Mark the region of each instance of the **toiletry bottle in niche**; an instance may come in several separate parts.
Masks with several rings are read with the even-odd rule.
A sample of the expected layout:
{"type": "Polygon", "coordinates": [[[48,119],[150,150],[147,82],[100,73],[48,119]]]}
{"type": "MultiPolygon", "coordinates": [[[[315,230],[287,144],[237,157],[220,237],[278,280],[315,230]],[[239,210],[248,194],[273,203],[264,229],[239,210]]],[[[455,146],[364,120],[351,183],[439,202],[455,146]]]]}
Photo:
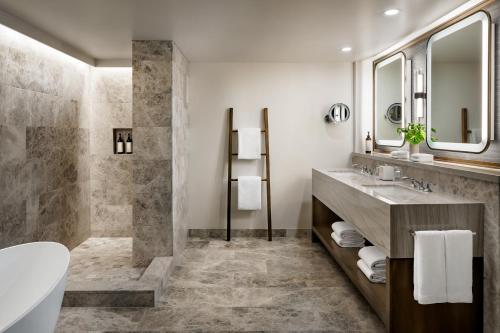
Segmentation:
{"type": "Polygon", "coordinates": [[[118,139],[116,143],[116,153],[119,154],[123,154],[124,152],[124,142],[121,136],[121,133],[117,134],[119,135],[118,139]]]}
{"type": "Polygon", "coordinates": [[[365,141],[365,153],[367,154],[371,154],[373,149],[373,142],[371,136],[370,138],[370,133],[369,130],[366,138],[365,141]]]}
{"type": "Polygon", "coordinates": [[[128,137],[125,144],[125,152],[128,154],[132,154],[133,150],[133,143],[130,132],[129,134],[128,132],[128,137]]]}

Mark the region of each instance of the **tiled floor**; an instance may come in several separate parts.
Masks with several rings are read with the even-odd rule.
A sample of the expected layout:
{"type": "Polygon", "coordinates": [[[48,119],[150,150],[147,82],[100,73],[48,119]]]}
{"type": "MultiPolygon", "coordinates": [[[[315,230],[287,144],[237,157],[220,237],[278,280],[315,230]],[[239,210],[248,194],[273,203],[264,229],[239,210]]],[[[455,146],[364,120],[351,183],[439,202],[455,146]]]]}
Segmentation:
{"type": "Polygon", "coordinates": [[[160,307],[153,308],[62,308],[57,332],[128,332],[178,332],[185,331],[208,332],[240,332],[244,331],[279,332],[384,332],[383,325],[366,302],[350,283],[343,273],[321,246],[304,239],[283,238],[268,242],[263,239],[238,238],[229,243],[221,240],[203,240],[191,239],[185,252],[180,266],[175,269],[162,295],[160,307]]]}
{"type": "Polygon", "coordinates": [[[138,280],[146,268],[136,268],[132,267],[132,238],[90,238],[71,251],[71,258],[68,276],[68,282],[71,283],[83,281],[108,281],[112,280],[114,283],[124,281],[138,280]]]}

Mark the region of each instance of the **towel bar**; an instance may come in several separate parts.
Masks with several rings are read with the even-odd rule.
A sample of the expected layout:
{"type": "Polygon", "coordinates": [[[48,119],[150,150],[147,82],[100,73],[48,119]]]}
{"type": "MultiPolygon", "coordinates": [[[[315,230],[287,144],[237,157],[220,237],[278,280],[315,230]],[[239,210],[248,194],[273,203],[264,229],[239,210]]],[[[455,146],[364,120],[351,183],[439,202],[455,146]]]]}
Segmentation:
{"type": "MultiPolygon", "coordinates": [[[[236,178],[232,178],[231,181],[233,181],[237,182],[239,180],[236,178]]],[[[264,182],[267,181],[267,178],[263,178],[263,179],[260,180],[264,182]]]]}
{"type": "MultiPolygon", "coordinates": [[[[409,232],[412,237],[416,236],[415,235],[415,231],[411,229],[410,228],[409,232]]],[[[472,235],[475,236],[476,234],[476,232],[472,232],[472,235]]],[[[425,230],[416,230],[419,231],[427,231],[425,230]]],[[[451,230],[457,230],[455,229],[448,229],[451,230]]],[[[445,231],[447,230],[442,230],[445,231]]]]}

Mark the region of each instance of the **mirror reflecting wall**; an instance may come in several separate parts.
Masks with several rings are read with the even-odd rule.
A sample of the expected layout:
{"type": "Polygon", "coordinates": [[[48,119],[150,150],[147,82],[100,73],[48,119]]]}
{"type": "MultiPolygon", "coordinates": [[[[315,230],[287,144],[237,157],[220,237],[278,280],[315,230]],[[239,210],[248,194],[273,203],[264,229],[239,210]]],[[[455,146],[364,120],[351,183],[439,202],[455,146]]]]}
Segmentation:
{"type": "Polygon", "coordinates": [[[489,135],[488,121],[489,111],[489,30],[490,26],[488,14],[479,12],[433,35],[428,41],[427,58],[427,138],[429,148],[459,151],[480,152],[486,148],[489,135]],[[437,141],[430,141],[430,128],[435,128],[437,141]]]}
{"type": "Polygon", "coordinates": [[[374,135],[377,145],[386,146],[402,146],[404,142],[403,136],[396,132],[397,127],[404,127],[405,121],[404,113],[405,71],[405,65],[406,61],[404,53],[400,52],[382,61],[375,64],[374,71],[374,87],[375,91],[374,100],[374,135]]]}

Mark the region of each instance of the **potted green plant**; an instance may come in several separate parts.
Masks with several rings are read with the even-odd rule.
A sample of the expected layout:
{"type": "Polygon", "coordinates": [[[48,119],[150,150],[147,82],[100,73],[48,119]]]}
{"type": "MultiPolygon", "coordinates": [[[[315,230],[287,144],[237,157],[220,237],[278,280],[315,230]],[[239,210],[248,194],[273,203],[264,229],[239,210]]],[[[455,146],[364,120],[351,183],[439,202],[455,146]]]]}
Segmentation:
{"type": "MultiPolygon", "coordinates": [[[[410,153],[411,155],[419,152],[419,144],[426,140],[426,128],[424,124],[418,123],[408,123],[406,127],[402,128],[397,128],[397,134],[404,134],[405,139],[410,145],[410,153]]],[[[436,137],[431,136],[431,141],[437,141],[436,137]]],[[[432,127],[430,132],[434,133],[437,131],[432,127]]]]}

